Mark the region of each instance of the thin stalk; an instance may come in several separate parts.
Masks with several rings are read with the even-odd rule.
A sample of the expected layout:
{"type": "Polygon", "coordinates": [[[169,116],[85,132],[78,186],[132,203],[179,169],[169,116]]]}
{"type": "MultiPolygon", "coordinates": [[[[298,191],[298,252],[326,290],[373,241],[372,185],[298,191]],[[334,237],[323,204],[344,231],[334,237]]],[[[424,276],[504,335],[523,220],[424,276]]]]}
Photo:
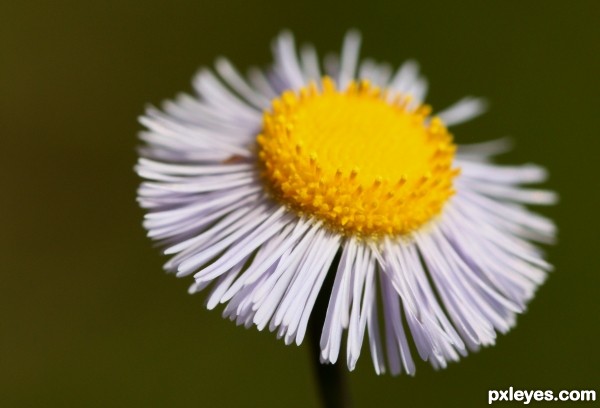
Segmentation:
{"type": "Polygon", "coordinates": [[[310,343],[311,359],[312,360],[321,399],[324,408],[350,408],[352,404],[346,376],[347,376],[347,368],[339,361],[335,364],[321,364],[319,359],[320,353],[320,339],[324,323],[329,300],[339,260],[337,256],[329,269],[327,277],[319,294],[309,321],[308,334],[308,339],[310,343]]]}

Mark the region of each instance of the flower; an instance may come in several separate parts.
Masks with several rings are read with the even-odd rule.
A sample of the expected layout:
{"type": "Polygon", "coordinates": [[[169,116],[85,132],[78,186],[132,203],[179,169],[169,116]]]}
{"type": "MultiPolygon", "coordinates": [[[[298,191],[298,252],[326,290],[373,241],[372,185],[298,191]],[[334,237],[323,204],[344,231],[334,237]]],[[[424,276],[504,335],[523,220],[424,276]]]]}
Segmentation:
{"type": "Polygon", "coordinates": [[[216,74],[202,68],[193,81],[198,96],[183,95],[164,104],[163,111],[150,107],[140,121],[148,129],[140,134],[144,143],[136,172],[145,180],[139,190],[139,202],[147,211],[144,223],[150,237],[165,246],[164,254],[173,255],[164,268],[181,276],[193,275],[195,280],[189,290],[191,294],[213,285],[206,304],[210,310],[225,302],[224,315],[239,324],[274,331],[288,343],[302,343],[311,313],[327,273],[335,274],[320,343],[322,362],[336,363],[346,330],[346,362],[351,371],[356,366],[366,332],[376,373],[415,373],[411,343],[420,357],[439,369],[480,347],[493,344],[497,333],[509,330],[551,268],[535,243],[551,243],[556,229],[551,221],[526,209],[525,204],[553,204],[554,193],[520,186],[545,180],[546,170],[534,165],[510,166],[492,164],[491,157],[507,149],[505,139],[457,148],[447,128],[480,115],[486,109],[482,100],[468,97],[433,116],[423,101],[428,87],[415,62],[408,61],[394,73],[387,64],[358,59],[360,36],[352,31],[345,38],[339,58],[332,56],[324,61],[324,74],[314,48],[305,45],[298,57],[291,33],[282,33],[273,44],[275,61],[269,70],[251,69],[245,79],[225,58],[216,60],[216,74]]]}

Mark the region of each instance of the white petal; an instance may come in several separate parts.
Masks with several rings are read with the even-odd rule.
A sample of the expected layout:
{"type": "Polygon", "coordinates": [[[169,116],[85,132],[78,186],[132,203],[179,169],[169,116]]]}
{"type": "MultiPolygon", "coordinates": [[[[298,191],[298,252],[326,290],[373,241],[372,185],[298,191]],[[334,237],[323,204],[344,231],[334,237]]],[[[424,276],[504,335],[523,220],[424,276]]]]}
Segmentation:
{"type": "Polygon", "coordinates": [[[303,75],[297,56],[293,36],[288,32],[283,32],[277,39],[274,45],[275,66],[281,78],[285,83],[285,88],[290,89],[297,90],[305,84],[303,75]]]}
{"type": "Polygon", "coordinates": [[[351,30],[345,36],[341,53],[341,64],[338,75],[337,82],[339,89],[346,89],[349,84],[355,77],[361,41],[361,37],[359,31],[351,30]]]}
{"type": "Polygon", "coordinates": [[[484,113],[487,109],[487,104],[485,100],[479,98],[465,97],[437,114],[437,116],[444,122],[446,126],[451,126],[466,122],[484,113]]]}

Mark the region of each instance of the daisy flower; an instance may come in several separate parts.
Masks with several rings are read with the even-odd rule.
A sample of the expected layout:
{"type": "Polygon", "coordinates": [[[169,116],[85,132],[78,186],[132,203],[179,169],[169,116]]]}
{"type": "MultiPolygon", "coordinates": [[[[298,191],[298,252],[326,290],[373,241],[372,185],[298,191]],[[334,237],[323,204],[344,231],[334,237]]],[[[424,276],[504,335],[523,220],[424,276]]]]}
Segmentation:
{"type": "Polygon", "coordinates": [[[287,343],[302,343],[316,299],[328,274],[334,275],[320,341],[320,362],[335,363],[344,347],[348,369],[354,369],[365,341],[368,345],[376,373],[415,374],[415,354],[438,368],[496,340],[496,336],[509,330],[551,268],[536,244],[552,242],[556,229],[551,221],[526,209],[527,204],[552,204],[557,197],[551,192],[521,186],[545,180],[547,171],[533,164],[511,166],[492,164],[491,157],[507,149],[506,140],[457,147],[448,128],[476,117],[486,109],[482,100],[468,97],[435,114],[423,103],[428,87],[415,62],[409,60],[397,70],[370,59],[359,61],[360,35],[352,31],[345,37],[340,55],[330,55],[321,62],[311,45],[297,51],[291,34],[283,33],[273,42],[274,64],[265,70],[251,68],[243,77],[227,59],[217,59],[214,71],[202,68],[193,80],[196,96],[183,95],[165,103],[162,110],[149,107],[140,122],[145,126],[137,171],[144,181],[139,190],[139,202],[147,212],[144,223],[150,237],[160,243],[171,257],[164,268],[180,277],[193,276],[190,294],[210,287],[208,310],[225,303],[223,314],[240,325],[273,331],[287,343]]]}

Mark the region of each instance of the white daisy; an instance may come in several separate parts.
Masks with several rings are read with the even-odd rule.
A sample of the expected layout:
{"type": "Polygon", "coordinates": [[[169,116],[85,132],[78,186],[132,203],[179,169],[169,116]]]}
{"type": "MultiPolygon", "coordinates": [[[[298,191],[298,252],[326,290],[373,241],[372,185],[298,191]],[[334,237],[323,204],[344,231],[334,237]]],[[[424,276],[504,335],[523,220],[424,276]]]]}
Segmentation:
{"type": "Polygon", "coordinates": [[[273,44],[275,63],[267,70],[251,69],[245,78],[225,59],[217,60],[214,72],[202,68],[193,81],[197,96],[182,95],[165,103],[162,111],[149,107],[140,122],[148,129],[140,135],[145,142],[136,172],[145,180],[139,190],[139,203],[148,211],[144,224],[152,238],[165,246],[164,254],[173,255],[164,267],[180,276],[193,276],[190,294],[212,285],[207,304],[209,310],[224,302],[224,315],[247,327],[268,328],[288,343],[302,343],[313,307],[328,271],[335,276],[321,338],[321,362],[336,363],[344,341],[348,368],[355,369],[366,333],[376,373],[415,373],[411,342],[421,358],[438,368],[496,340],[496,333],[509,330],[551,268],[534,242],[551,243],[556,229],[551,221],[526,209],[525,204],[549,204],[555,201],[554,193],[520,186],[545,180],[546,170],[535,165],[501,166],[490,163],[490,157],[508,148],[503,140],[456,148],[447,128],[480,115],[486,107],[480,99],[466,98],[433,116],[429,107],[423,104],[428,84],[411,60],[394,72],[387,64],[358,59],[360,36],[352,31],[345,38],[340,56],[329,56],[321,66],[313,46],[304,46],[298,55],[291,35],[283,32],[273,44]]]}

